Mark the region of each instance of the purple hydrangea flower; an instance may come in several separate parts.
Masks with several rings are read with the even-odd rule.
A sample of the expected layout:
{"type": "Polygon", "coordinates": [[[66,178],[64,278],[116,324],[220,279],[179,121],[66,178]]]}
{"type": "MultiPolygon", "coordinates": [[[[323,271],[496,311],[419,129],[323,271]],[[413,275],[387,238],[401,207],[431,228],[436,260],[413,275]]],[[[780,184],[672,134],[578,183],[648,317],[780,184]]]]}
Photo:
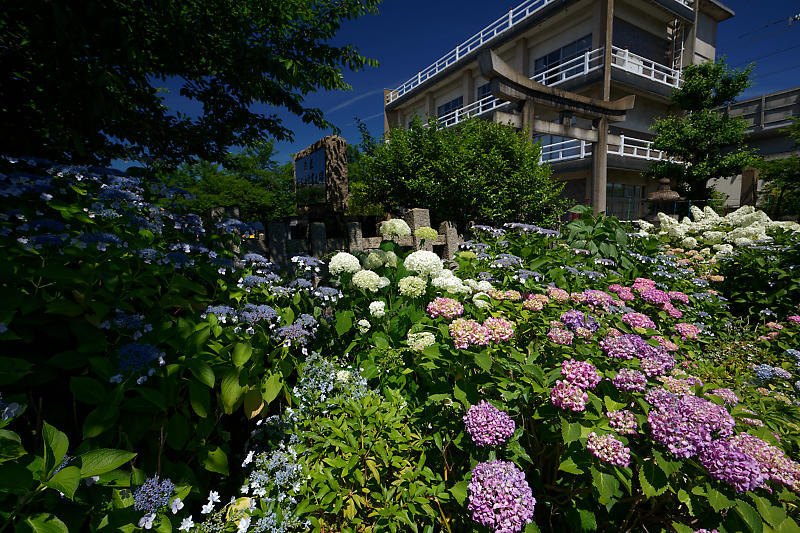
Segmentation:
{"type": "Polygon", "coordinates": [[[737,450],[727,439],[718,439],[700,448],[698,456],[699,461],[709,472],[712,477],[729,484],[739,493],[751,490],[763,486],[768,477],[762,470],[758,462],[750,455],[737,450]]]}
{"type": "Polygon", "coordinates": [[[666,446],[676,456],[686,458],[695,456],[702,447],[712,442],[716,436],[729,437],[733,434],[734,420],[725,408],[704,399],[689,395],[680,396],[674,395],[662,395],[656,406],[648,415],[648,421],[653,439],[657,442],[666,446]]]}
{"type": "Polygon", "coordinates": [[[571,384],[583,388],[593,388],[601,381],[602,377],[594,365],[588,362],[571,359],[562,362],[561,373],[565,380],[571,384]]]}
{"type": "Polygon", "coordinates": [[[478,404],[470,407],[463,419],[467,431],[477,446],[486,446],[503,444],[512,436],[515,430],[515,423],[507,413],[498,409],[484,400],[478,404]]]}
{"type": "Polygon", "coordinates": [[[601,325],[592,317],[578,310],[570,310],[561,315],[560,321],[571,330],[575,331],[579,328],[583,328],[595,332],[601,325]]]}
{"type": "Polygon", "coordinates": [[[144,483],[136,489],[133,495],[134,499],[134,509],[141,512],[149,513],[155,513],[160,509],[169,505],[172,494],[176,486],[168,478],[160,481],[158,476],[146,479],[144,483]]]}
{"type": "Polygon", "coordinates": [[[642,392],[646,389],[647,381],[647,377],[641,372],[636,370],[624,368],[620,370],[616,376],[612,379],[612,383],[619,389],[629,391],[642,392]]]}
{"type": "Polygon", "coordinates": [[[576,412],[583,411],[588,400],[588,394],[581,388],[563,380],[557,380],[555,385],[551,391],[551,400],[554,405],[562,409],[569,409],[576,412]]]}
{"type": "Polygon", "coordinates": [[[638,426],[633,412],[626,410],[618,410],[616,411],[607,412],[606,414],[609,419],[610,426],[622,435],[631,435],[637,433],[638,426]]]}
{"type": "Polygon", "coordinates": [[[471,513],[474,521],[489,528],[493,533],[513,533],[521,531],[532,519],[536,501],[522,471],[520,471],[512,462],[498,461],[478,463],[472,471],[472,477],[468,487],[469,493],[468,509],[471,513]]]}
{"type": "Polygon", "coordinates": [[[600,436],[593,432],[588,434],[587,448],[593,455],[602,461],[617,466],[624,467],[628,467],[630,463],[630,449],[612,435],[609,434],[600,436]]]}

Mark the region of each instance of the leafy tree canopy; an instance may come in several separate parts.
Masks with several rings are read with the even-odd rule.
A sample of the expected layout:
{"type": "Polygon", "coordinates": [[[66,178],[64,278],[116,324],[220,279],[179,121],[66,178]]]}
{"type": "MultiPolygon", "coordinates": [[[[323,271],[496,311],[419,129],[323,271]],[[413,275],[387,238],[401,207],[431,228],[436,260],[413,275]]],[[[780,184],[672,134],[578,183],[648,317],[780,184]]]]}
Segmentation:
{"type": "Polygon", "coordinates": [[[294,183],[292,162],[280,166],[274,159],[275,153],[273,143],[267,140],[239,152],[226,154],[223,166],[206,160],[182,164],[176,170],[162,170],[157,174],[158,181],[166,185],[183,189],[192,194],[194,199],[179,201],[193,211],[199,213],[208,213],[215,207],[239,207],[239,218],[246,221],[265,221],[295,214],[294,183]]]}
{"type": "MultiPolygon", "coordinates": [[[[795,215],[800,214],[800,156],[794,155],[785,158],[761,161],[758,165],[760,172],[760,179],[766,182],[765,193],[766,198],[765,207],[771,216],[775,217],[783,215],[795,215]]],[[[792,124],[783,130],[796,144],[800,146],[800,119],[795,119],[792,124]]]]}
{"type": "Polygon", "coordinates": [[[685,113],[656,120],[652,128],[657,134],[653,147],[663,151],[675,161],[664,160],[651,164],[650,171],[655,178],[667,177],[676,180],[690,200],[707,200],[710,196],[710,190],[707,185],[708,180],[736,175],[756,162],[755,151],[742,145],[747,126],[744,120],[727,116],[721,108],[733,102],[750,84],[751,67],[741,70],[729,69],[724,59],[715,61],[686,67],[683,72],[684,78],[682,86],[673,92],[672,101],[685,113]]]}
{"type": "Polygon", "coordinates": [[[344,21],[375,10],[380,0],[185,0],[178,2],[163,0],[83,0],[77,3],[60,0],[7,0],[0,13],[0,149],[6,153],[42,156],[76,162],[107,163],[113,158],[178,162],[200,158],[212,161],[223,161],[231,145],[253,146],[263,138],[292,139],[292,135],[275,111],[281,107],[324,130],[332,127],[320,110],[306,106],[304,96],[316,90],[348,90],[342,69],[358,70],[377,63],[360,55],[355,47],[328,44],[344,21]],[[197,117],[169,112],[159,87],[168,80],[180,83],[180,95],[202,108],[197,117]]]}
{"type": "Polygon", "coordinates": [[[367,137],[362,142],[366,157],[363,163],[368,182],[370,199],[390,211],[401,207],[410,208],[419,207],[429,209],[434,220],[438,222],[447,220],[455,222],[463,229],[469,221],[497,224],[512,221],[546,224],[555,222],[564,211],[565,201],[559,194],[564,185],[551,179],[550,166],[540,164],[541,145],[531,143],[526,133],[518,133],[510,127],[476,119],[469,119],[455,128],[442,128],[433,119],[425,125],[417,118],[407,130],[397,128],[390,131],[383,143],[367,137]]]}

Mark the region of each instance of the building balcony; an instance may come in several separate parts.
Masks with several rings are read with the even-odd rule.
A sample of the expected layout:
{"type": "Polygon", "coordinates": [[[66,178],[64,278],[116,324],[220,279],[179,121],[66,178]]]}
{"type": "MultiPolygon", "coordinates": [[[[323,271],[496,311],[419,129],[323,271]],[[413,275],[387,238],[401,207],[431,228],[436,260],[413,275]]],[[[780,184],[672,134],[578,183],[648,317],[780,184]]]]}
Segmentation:
{"type": "MultiPolygon", "coordinates": [[[[608,143],[608,154],[621,157],[651,161],[657,161],[668,159],[663,152],[652,148],[652,141],[621,135],[619,144],[608,143]]],[[[542,146],[541,162],[546,163],[555,163],[580,159],[584,159],[592,155],[592,143],[579,140],[569,140],[542,146]]]]}
{"type": "MultiPolygon", "coordinates": [[[[576,79],[603,68],[604,60],[603,47],[588,51],[578,57],[565,61],[533,76],[532,80],[548,86],[556,86],[576,79]]],[[[670,87],[677,87],[681,82],[681,72],[659,64],[620,48],[614,47],[612,51],[612,63],[613,67],[670,87]]],[[[508,103],[489,95],[477,101],[438,117],[439,124],[445,127],[455,126],[467,118],[480,116],[494,111],[508,103]]]]}
{"type": "MultiPolygon", "coordinates": [[[[551,4],[555,4],[559,0],[527,0],[508,11],[505,15],[496,20],[460,44],[455,48],[387,94],[385,100],[385,104],[389,104],[412,91],[425,82],[433,78],[467,56],[475,52],[500,36],[514,29],[518,29],[551,4]]],[[[683,9],[688,8],[693,10],[694,0],[662,0],[678,5],[683,9]]],[[[628,65],[632,68],[638,68],[635,63],[628,65]]],[[[620,58],[620,64],[626,64],[624,60],[620,58]]]]}

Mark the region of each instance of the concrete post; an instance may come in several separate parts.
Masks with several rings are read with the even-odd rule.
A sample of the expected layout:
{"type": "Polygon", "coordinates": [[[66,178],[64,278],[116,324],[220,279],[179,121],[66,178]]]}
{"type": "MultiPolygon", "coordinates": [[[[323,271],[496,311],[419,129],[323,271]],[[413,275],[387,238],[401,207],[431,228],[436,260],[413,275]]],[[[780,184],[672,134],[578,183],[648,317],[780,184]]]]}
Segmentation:
{"type": "Polygon", "coordinates": [[[318,258],[322,258],[327,252],[327,236],[326,227],[324,222],[314,222],[310,224],[309,233],[311,249],[311,256],[318,258]]]}
{"type": "Polygon", "coordinates": [[[426,120],[427,122],[427,118],[432,118],[437,116],[436,114],[435,101],[433,95],[430,91],[425,94],[425,107],[427,115],[426,120]]]}
{"type": "Polygon", "coordinates": [[[750,167],[743,170],[742,175],[740,198],[740,205],[750,205],[755,206],[757,198],[757,187],[759,175],[758,169],[750,167]]]}
{"type": "Polygon", "coordinates": [[[475,102],[475,91],[473,74],[471,69],[466,69],[462,75],[462,87],[463,101],[464,107],[475,102]]]}
{"type": "Polygon", "coordinates": [[[451,222],[441,222],[439,229],[439,233],[445,235],[445,244],[443,254],[443,258],[445,261],[452,260],[455,254],[457,253],[460,242],[455,225],[451,222]]]}
{"type": "Polygon", "coordinates": [[[425,226],[430,227],[430,215],[428,209],[414,208],[404,214],[404,219],[411,229],[412,233],[418,229],[425,226]]]}
{"type": "Polygon", "coordinates": [[[597,119],[598,142],[594,143],[592,156],[593,162],[592,185],[592,203],[594,210],[594,214],[605,213],[606,209],[607,164],[608,150],[608,118],[597,119]]]}
{"type": "Polygon", "coordinates": [[[269,257],[270,261],[282,267],[287,266],[287,245],[290,235],[290,231],[288,223],[279,221],[275,221],[268,224],[269,257]]]}
{"type": "Polygon", "coordinates": [[[611,92],[612,53],[613,39],[614,0],[605,0],[605,12],[603,13],[604,33],[602,46],[604,46],[603,91],[603,100],[610,100],[611,92]]]}

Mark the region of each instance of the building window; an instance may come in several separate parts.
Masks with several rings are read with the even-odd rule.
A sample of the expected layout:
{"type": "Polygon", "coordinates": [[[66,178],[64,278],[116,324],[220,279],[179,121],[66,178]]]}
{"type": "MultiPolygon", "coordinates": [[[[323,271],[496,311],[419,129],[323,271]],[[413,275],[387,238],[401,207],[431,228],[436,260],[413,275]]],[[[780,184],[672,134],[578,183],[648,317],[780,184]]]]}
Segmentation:
{"type": "Polygon", "coordinates": [[[534,66],[534,75],[536,80],[547,85],[555,84],[569,77],[580,74],[583,69],[583,64],[576,64],[570,65],[563,69],[555,68],[559,65],[576,58],[582,55],[591,49],[591,34],[590,34],[536,59],[534,66]],[[546,71],[550,71],[544,79],[538,76],[546,71]]]}
{"type": "Polygon", "coordinates": [[[463,98],[464,97],[460,96],[443,104],[437,107],[437,117],[441,118],[443,116],[463,106],[463,98]]]}
{"type": "Polygon", "coordinates": [[[490,83],[487,83],[482,85],[477,88],[477,99],[479,100],[491,94],[490,83]]]}
{"type": "Polygon", "coordinates": [[[639,218],[640,214],[642,186],[636,185],[631,185],[616,183],[608,183],[606,192],[607,196],[607,204],[606,215],[615,216],[622,220],[630,220],[639,218]]]}

